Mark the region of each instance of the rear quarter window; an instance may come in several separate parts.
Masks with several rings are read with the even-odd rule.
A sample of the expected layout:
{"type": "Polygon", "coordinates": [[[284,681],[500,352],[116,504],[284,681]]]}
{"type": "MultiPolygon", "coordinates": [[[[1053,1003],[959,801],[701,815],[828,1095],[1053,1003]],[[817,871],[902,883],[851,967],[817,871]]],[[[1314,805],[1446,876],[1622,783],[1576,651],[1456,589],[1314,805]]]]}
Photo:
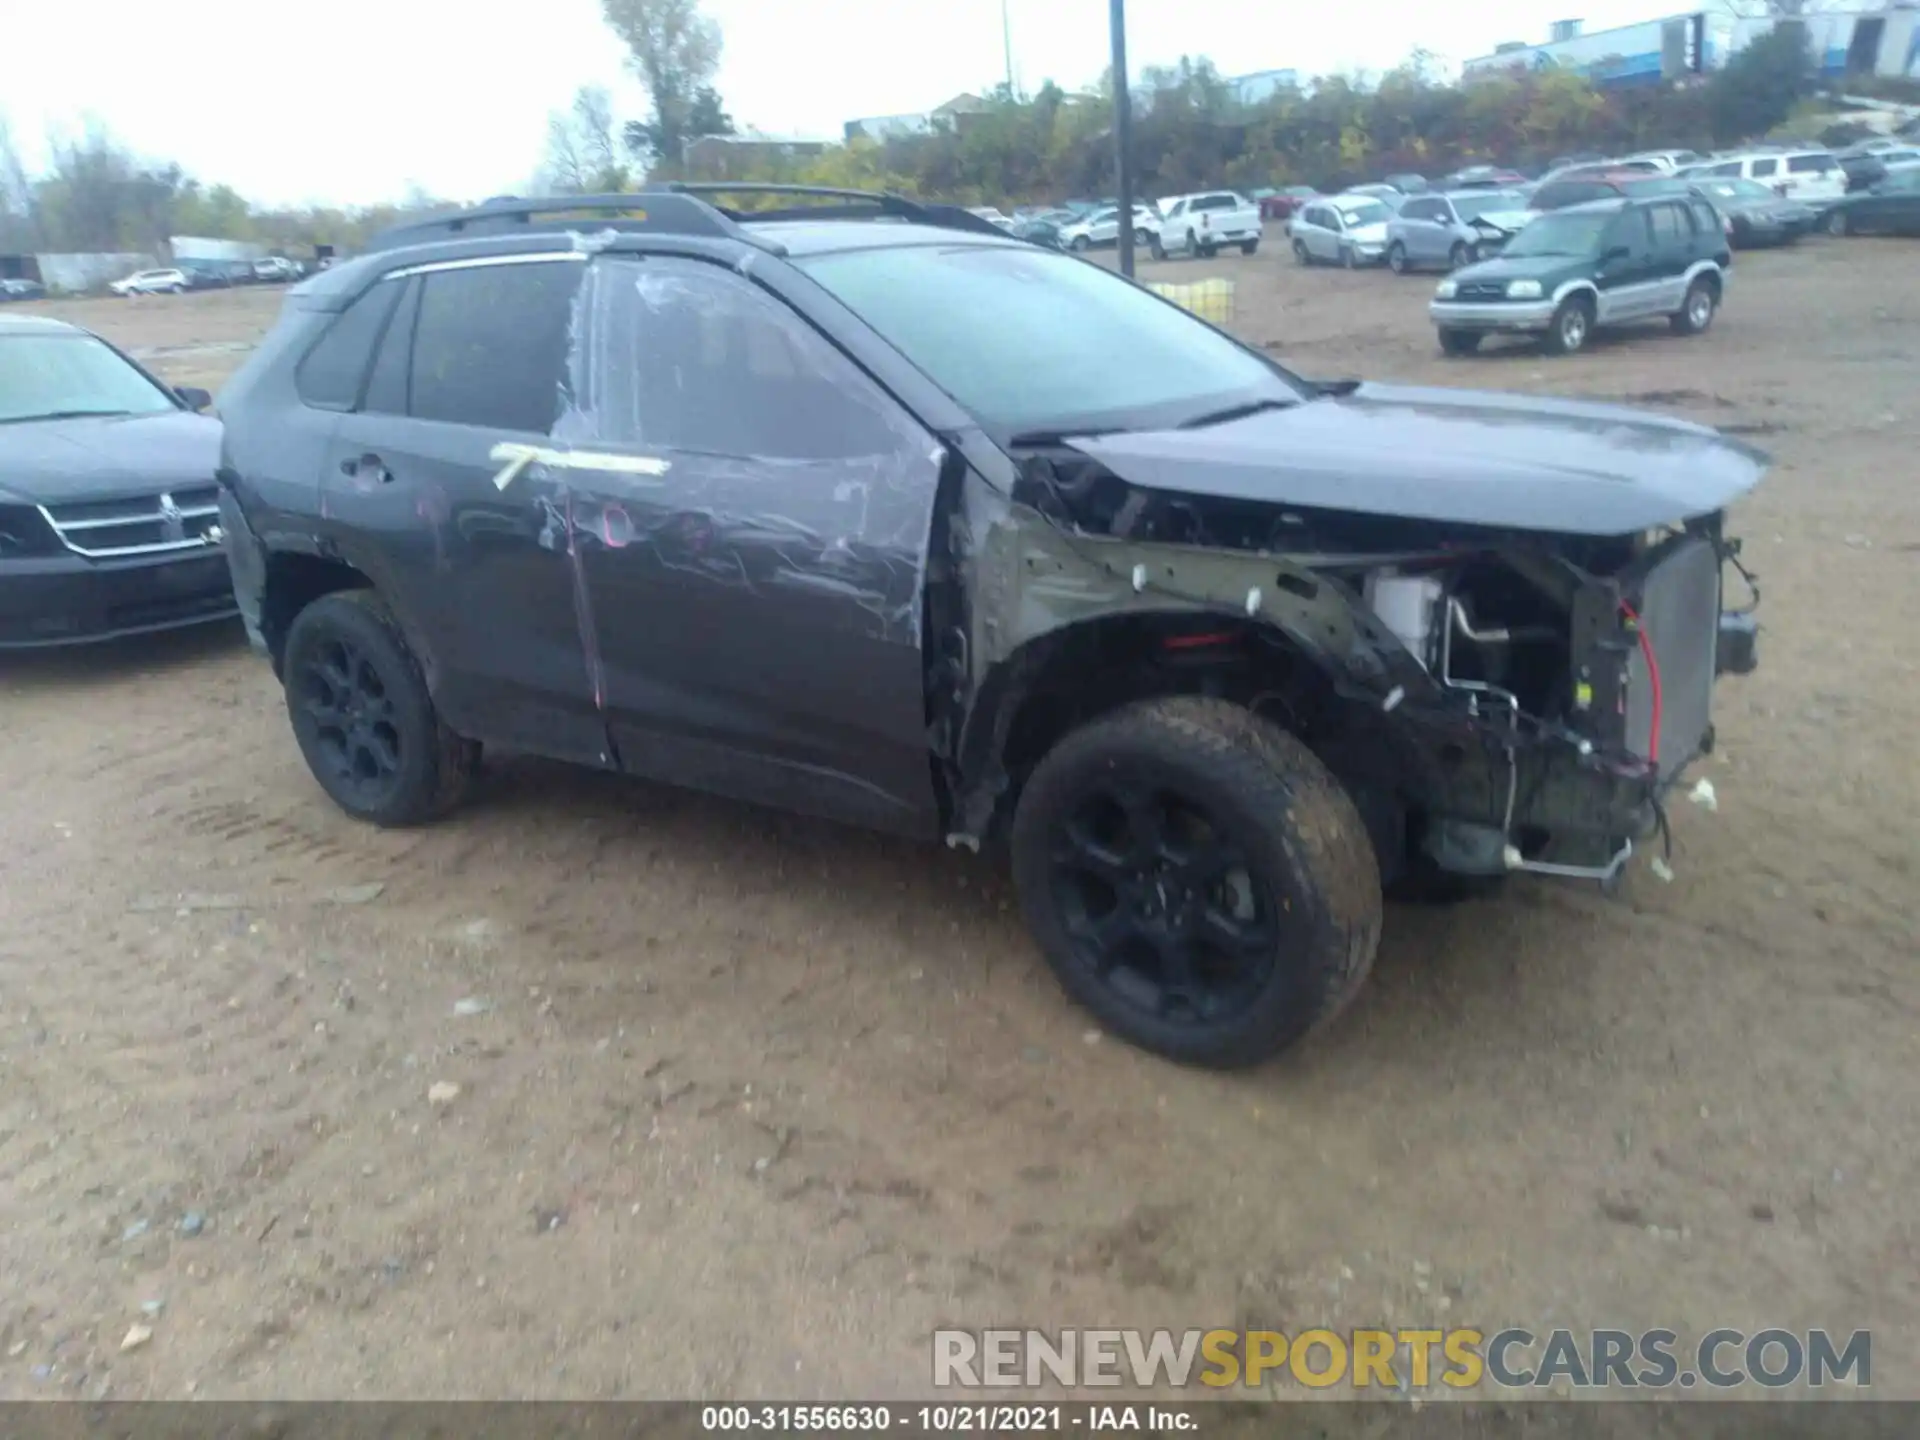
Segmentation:
{"type": "Polygon", "coordinates": [[[335,317],[295,370],[295,387],[303,402],[318,409],[351,410],[357,402],[374,348],[403,286],[397,283],[381,280],[335,317]]]}
{"type": "Polygon", "coordinates": [[[1790,157],[1788,164],[1789,173],[1822,173],[1838,167],[1838,161],[1830,154],[1821,153],[1790,157]]]}

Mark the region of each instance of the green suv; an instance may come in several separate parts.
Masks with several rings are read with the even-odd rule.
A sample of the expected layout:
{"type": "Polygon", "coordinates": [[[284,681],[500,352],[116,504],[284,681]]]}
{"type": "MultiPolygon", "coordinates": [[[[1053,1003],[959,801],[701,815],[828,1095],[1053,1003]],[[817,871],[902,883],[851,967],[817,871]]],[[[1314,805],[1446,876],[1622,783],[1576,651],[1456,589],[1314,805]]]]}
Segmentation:
{"type": "Polygon", "coordinates": [[[1443,351],[1451,356],[1472,353],[1491,332],[1539,335],[1548,353],[1563,354],[1581,350],[1596,327],[1665,316],[1676,334],[1696,334],[1708,328],[1724,293],[1731,254],[1722,219],[1704,199],[1680,195],[1639,199],[1615,198],[1555,210],[1532,219],[1494,258],[1464,267],[1439,283],[1430,310],[1443,351]]]}

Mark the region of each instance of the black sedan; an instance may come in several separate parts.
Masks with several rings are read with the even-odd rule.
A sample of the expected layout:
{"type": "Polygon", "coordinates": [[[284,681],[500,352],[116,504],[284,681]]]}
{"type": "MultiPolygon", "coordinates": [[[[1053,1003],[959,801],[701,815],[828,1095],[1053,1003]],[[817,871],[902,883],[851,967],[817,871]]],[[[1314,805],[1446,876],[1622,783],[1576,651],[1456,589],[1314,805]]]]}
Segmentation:
{"type": "Polygon", "coordinates": [[[168,388],[100,338],[59,320],[0,315],[0,650],[75,644],[225,619],[236,610],[220,540],[215,479],[222,430],[218,421],[197,412],[211,403],[206,391],[168,388]]]}
{"type": "Polygon", "coordinates": [[[1693,182],[1694,192],[1709,202],[1728,222],[1728,236],[1736,249],[1790,243],[1812,229],[1818,217],[1817,212],[1804,204],[1783,197],[1761,182],[1735,177],[1704,177],[1693,182]]]}
{"type": "Polygon", "coordinates": [[[1850,193],[1828,205],[1818,222],[1829,233],[1840,236],[1866,234],[1920,235],[1920,168],[1896,171],[1864,191],[1850,193]]]}

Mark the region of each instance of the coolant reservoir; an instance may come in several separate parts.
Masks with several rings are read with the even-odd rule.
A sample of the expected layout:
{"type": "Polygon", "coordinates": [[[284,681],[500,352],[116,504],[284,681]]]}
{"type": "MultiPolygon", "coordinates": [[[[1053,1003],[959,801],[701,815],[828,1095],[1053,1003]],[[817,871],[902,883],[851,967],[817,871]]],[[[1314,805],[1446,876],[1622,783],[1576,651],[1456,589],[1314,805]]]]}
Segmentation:
{"type": "Polygon", "coordinates": [[[1430,665],[1434,633],[1443,594],[1442,584],[1437,578],[1423,575],[1402,575],[1387,571],[1377,571],[1368,575],[1363,590],[1366,605],[1424,667],[1430,665]]]}

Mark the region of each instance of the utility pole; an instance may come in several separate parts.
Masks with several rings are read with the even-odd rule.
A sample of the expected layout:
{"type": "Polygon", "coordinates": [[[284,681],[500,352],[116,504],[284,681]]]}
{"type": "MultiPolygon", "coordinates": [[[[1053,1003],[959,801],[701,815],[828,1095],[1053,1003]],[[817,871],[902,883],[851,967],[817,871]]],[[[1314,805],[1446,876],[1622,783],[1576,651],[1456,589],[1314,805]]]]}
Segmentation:
{"type": "Polygon", "coordinates": [[[1125,37],[1125,0],[1110,0],[1111,61],[1117,177],[1118,228],[1117,239],[1120,272],[1129,279],[1134,276],[1133,181],[1131,157],[1131,119],[1125,37]]]}
{"type": "Polygon", "coordinates": [[[1005,59],[1007,99],[1010,104],[1017,100],[1011,43],[1008,7],[1009,0],[1002,0],[1003,47],[1005,59]]]}

